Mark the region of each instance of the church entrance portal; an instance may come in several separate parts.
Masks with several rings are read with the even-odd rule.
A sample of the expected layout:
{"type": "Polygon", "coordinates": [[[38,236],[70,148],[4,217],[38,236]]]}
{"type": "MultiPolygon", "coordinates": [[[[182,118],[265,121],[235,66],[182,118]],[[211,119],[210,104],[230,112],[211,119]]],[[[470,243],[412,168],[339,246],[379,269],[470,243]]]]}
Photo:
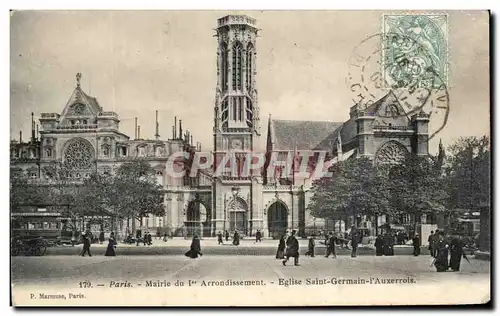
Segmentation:
{"type": "Polygon", "coordinates": [[[268,209],[267,216],[268,214],[268,222],[269,236],[274,239],[278,239],[286,232],[288,224],[288,211],[286,206],[284,203],[277,201],[272,204],[268,209]]]}
{"type": "Polygon", "coordinates": [[[187,230],[187,236],[191,237],[196,234],[200,237],[210,237],[210,222],[207,213],[206,207],[200,201],[196,201],[196,200],[189,203],[187,211],[187,217],[185,222],[185,226],[187,230]]]}

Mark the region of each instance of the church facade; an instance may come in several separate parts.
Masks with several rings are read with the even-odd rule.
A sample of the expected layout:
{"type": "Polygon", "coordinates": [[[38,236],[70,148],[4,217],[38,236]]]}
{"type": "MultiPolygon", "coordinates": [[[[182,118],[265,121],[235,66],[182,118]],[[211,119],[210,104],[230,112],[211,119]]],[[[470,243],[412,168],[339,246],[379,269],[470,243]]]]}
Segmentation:
{"type": "MultiPolygon", "coordinates": [[[[40,113],[40,131],[35,131],[35,122],[32,122],[32,134],[29,140],[10,141],[11,176],[27,176],[32,182],[46,185],[51,182],[50,166],[61,162],[72,169],[71,177],[77,182],[95,172],[112,174],[121,163],[135,159],[147,160],[153,168],[158,182],[165,192],[165,217],[147,217],[135,226],[153,233],[158,232],[179,236],[189,236],[196,232],[204,237],[213,236],[219,231],[237,230],[244,235],[254,235],[258,229],[267,237],[275,237],[287,230],[296,229],[301,236],[323,227],[324,222],[311,216],[308,208],[312,178],[299,178],[294,170],[288,175],[269,176],[265,170],[247,175],[226,173],[218,174],[208,170],[199,171],[196,178],[176,178],[169,175],[166,168],[168,156],[179,151],[200,151],[200,144],[194,144],[189,132],[183,132],[182,122],[176,119],[171,138],[162,140],[157,133],[155,139],[142,139],[137,128],[133,138],[121,132],[119,114],[105,110],[96,99],[83,91],[78,73],[76,87],[61,113],[40,113]]],[[[363,111],[352,105],[349,119],[341,121],[293,121],[268,118],[264,136],[261,132],[257,85],[257,28],[255,20],[247,16],[229,15],[217,20],[217,76],[214,81],[215,93],[212,155],[216,167],[229,154],[235,156],[238,166],[244,165],[247,153],[255,151],[261,137],[266,137],[266,158],[274,155],[278,157],[297,156],[301,151],[326,152],[329,158],[352,159],[362,156],[372,157],[376,163],[393,163],[407,154],[428,155],[428,130],[429,116],[422,112],[408,115],[391,92],[363,111]]],[[[12,217],[21,218],[22,225],[19,229],[38,231],[49,229],[63,229],[61,215],[55,205],[26,205],[19,209],[11,210],[12,217]]],[[[125,221],[120,228],[123,234],[132,227],[125,221]]]]}

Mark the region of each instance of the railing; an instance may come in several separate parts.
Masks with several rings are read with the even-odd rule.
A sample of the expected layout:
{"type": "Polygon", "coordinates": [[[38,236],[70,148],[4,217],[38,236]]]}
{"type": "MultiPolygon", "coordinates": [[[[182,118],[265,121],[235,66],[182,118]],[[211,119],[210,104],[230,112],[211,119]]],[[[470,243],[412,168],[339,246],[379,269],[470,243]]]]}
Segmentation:
{"type": "Polygon", "coordinates": [[[95,129],[97,128],[97,124],[88,124],[84,125],[80,125],[64,126],[57,126],[56,129],[61,130],[90,130],[95,129]]]}
{"type": "Polygon", "coordinates": [[[264,185],[263,188],[264,191],[295,191],[300,189],[302,187],[298,185],[264,185]]]}
{"type": "Polygon", "coordinates": [[[60,115],[56,113],[41,113],[41,118],[56,118],[56,119],[60,117],[60,115]]]}
{"type": "Polygon", "coordinates": [[[405,131],[409,131],[413,130],[413,127],[411,126],[398,126],[390,125],[392,126],[380,125],[376,125],[372,128],[375,130],[390,130],[405,131]]]}
{"type": "Polygon", "coordinates": [[[109,116],[118,117],[118,114],[116,112],[112,111],[104,111],[106,112],[102,112],[98,115],[101,116],[109,116]]]}

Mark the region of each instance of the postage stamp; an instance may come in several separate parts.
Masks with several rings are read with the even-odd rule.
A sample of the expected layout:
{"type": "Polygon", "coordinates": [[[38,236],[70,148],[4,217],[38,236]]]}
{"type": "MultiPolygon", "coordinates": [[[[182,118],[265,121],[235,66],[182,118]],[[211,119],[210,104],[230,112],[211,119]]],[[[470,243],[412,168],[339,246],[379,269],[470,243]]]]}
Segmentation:
{"type": "Polygon", "coordinates": [[[392,87],[425,88],[435,88],[440,86],[440,82],[447,84],[448,74],[448,14],[383,14],[382,32],[385,37],[382,42],[383,48],[382,67],[385,81],[392,87]],[[440,80],[435,80],[437,75],[440,80]]]}

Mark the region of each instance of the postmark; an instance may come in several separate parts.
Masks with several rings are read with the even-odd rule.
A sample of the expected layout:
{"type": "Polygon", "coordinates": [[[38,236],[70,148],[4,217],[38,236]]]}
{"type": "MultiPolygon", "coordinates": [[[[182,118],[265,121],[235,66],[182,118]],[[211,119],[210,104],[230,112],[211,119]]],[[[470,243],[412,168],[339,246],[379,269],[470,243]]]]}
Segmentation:
{"type": "Polygon", "coordinates": [[[353,50],[348,61],[348,72],[346,80],[347,87],[352,94],[352,100],[360,109],[370,110],[372,105],[388,94],[392,92],[403,109],[404,113],[377,113],[377,115],[388,118],[392,117],[405,116],[409,117],[422,111],[430,116],[429,131],[429,139],[433,137],[444,128],[450,111],[449,96],[447,85],[436,69],[434,59],[426,55],[426,49],[414,39],[404,35],[393,33],[378,33],[367,37],[358,44],[353,50]],[[413,51],[418,51],[421,57],[411,59],[413,56],[401,57],[389,64],[385,58],[394,48],[382,43],[391,41],[401,37],[407,47],[413,47],[413,51]],[[391,72],[395,76],[404,77],[403,81],[389,78],[391,72]],[[423,63],[422,59],[428,63],[423,63]]]}

